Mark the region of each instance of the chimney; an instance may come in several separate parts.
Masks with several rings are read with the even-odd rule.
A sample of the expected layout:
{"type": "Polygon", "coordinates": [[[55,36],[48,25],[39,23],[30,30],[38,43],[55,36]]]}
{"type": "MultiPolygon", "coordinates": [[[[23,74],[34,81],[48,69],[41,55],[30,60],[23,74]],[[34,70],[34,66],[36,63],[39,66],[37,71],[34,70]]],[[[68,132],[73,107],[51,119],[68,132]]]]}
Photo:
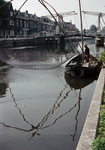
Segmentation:
{"type": "Polygon", "coordinates": [[[26,10],[26,14],[28,14],[28,10],[26,10]]]}

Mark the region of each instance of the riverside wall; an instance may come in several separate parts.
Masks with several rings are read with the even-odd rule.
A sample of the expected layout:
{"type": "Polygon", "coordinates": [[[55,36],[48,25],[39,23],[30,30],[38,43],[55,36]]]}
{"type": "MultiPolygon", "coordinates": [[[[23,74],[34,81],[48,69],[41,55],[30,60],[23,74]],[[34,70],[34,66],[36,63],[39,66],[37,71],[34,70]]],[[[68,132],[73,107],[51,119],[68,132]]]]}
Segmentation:
{"type": "Polygon", "coordinates": [[[4,48],[15,47],[26,46],[30,46],[31,44],[31,46],[35,45],[35,41],[34,38],[6,38],[8,39],[4,38],[6,39],[1,38],[0,41],[0,47],[6,47],[4,48]]]}
{"type": "MultiPolygon", "coordinates": [[[[0,38],[0,47],[6,47],[4,48],[15,47],[28,46],[43,45],[51,45],[49,46],[56,45],[54,46],[59,45],[65,45],[65,41],[66,41],[64,36],[47,36],[43,37],[38,37],[32,38],[34,37],[19,38],[6,38],[8,39],[4,38],[0,38]]],[[[74,42],[76,41],[73,36],[68,38],[73,42],[74,42]]],[[[88,38],[90,37],[85,37],[84,40],[88,40],[93,39],[92,37],[88,38]]],[[[78,36],[75,38],[79,41],[81,41],[81,37],[79,36],[78,36]]]]}
{"type": "Polygon", "coordinates": [[[105,68],[102,68],[98,78],[95,90],[93,96],[89,109],[85,122],[80,138],[77,146],[76,150],[92,150],[91,145],[93,141],[93,139],[95,139],[97,133],[97,129],[99,120],[99,114],[101,103],[102,103],[103,93],[105,78],[105,68]]]}
{"type": "Polygon", "coordinates": [[[11,47],[15,47],[28,46],[43,45],[63,45],[65,44],[65,40],[64,36],[47,36],[43,37],[39,37],[33,38],[34,37],[20,38],[6,38],[8,39],[4,38],[6,39],[1,38],[0,41],[0,47],[6,47],[4,48],[8,47],[6,48],[11,47]]]}
{"type": "Polygon", "coordinates": [[[98,46],[105,46],[105,36],[96,36],[95,41],[95,45],[98,46]]]}

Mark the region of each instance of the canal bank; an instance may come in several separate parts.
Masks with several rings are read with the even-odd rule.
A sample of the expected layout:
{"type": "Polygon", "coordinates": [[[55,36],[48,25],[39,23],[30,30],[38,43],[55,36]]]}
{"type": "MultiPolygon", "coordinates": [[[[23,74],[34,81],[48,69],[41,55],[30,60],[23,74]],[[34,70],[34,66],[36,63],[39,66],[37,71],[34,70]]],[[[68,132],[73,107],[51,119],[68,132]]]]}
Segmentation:
{"type": "Polygon", "coordinates": [[[102,101],[103,93],[105,78],[105,68],[103,68],[100,73],[96,86],[93,96],[90,106],[85,122],[80,138],[77,146],[76,150],[89,150],[93,149],[91,147],[91,145],[93,141],[93,139],[95,139],[97,132],[97,128],[99,120],[99,114],[100,108],[102,101]]]}
{"type": "Polygon", "coordinates": [[[14,47],[27,46],[42,45],[52,45],[50,46],[55,45],[55,46],[58,45],[64,45],[65,43],[65,37],[63,36],[43,36],[39,37],[32,37],[18,38],[6,38],[8,39],[4,38],[6,39],[1,38],[0,41],[0,47],[11,48],[9,47],[14,47]]]}
{"type": "MultiPolygon", "coordinates": [[[[76,41],[72,35],[72,37],[68,37],[68,39],[65,38],[65,36],[43,36],[45,37],[41,36],[43,37],[31,37],[17,38],[13,37],[15,38],[0,38],[0,47],[5,48],[19,47],[24,46],[33,46],[38,45],[55,46],[59,45],[63,46],[62,45],[64,46],[66,42],[66,40],[71,42],[71,41],[74,42],[76,41]]],[[[85,37],[84,40],[92,40],[95,38],[89,37],[85,37]]],[[[81,37],[79,36],[78,36],[75,38],[79,41],[81,41],[81,37]]]]}

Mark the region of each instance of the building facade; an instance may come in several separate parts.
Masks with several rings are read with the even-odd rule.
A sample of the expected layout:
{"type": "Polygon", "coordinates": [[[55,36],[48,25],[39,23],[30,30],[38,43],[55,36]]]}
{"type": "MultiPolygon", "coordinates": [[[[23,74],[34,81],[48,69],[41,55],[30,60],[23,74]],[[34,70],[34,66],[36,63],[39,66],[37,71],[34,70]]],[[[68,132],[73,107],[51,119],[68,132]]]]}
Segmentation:
{"type": "Polygon", "coordinates": [[[12,35],[10,36],[14,35],[15,31],[15,24],[13,20],[14,18],[14,11],[12,6],[10,2],[9,4],[8,2],[9,12],[6,16],[3,16],[3,18],[0,18],[0,37],[7,36],[12,35]]]}
{"type": "MultiPolygon", "coordinates": [[[[8,3],[9,12],[8,15],[0,19],[0,37],[23,37],[32,36],[36,36],[40,34],[40,35],[44,33],[55,33],[56,27],[56,23],[48,18],[49,17],[45,16],[40,17],[36,16],[36,14],[32,15],[34,14],[29,14],[27,10],[25,12],[21,12],[17,10],[13,10],[12,3],[8,3]]],[[[67,23],[71,30],[77,30],[74,24],[73,26],[72,23],[67,23]]],[[[66,30],[64,25],[64,27],[63,26],[65,32],[66,30]]]]}
{"type": "Polygon", "coordinates": [[[40,17],[36,16],[36,14],[32,15],[34,14],[29,14],[27,10],[25,11],[27,12],[22,12],[15,10],[13,10],[12,3],[10,3],[8,4],[9,10],[9,12],[7,16],[2,18],[1,20],[0,18],[0,37],[15,37],[13,36],[17,37],[21,37],[32,36],[33,34],[36,35],[40,32],[43,31],[50,32],[54,32],[55,28],[55,24],[54,21],[53,21],[46,17],[40,17]]]}

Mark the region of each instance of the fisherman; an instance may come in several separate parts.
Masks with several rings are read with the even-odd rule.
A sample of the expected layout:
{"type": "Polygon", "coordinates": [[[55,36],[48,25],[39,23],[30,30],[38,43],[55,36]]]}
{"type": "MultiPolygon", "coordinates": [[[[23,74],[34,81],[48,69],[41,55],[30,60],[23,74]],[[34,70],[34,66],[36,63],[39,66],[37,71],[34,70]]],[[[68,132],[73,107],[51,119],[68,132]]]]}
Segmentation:
{"type": "Polygon", "coordinates": [[[84,56],[84,60],[86,60],[86,62],[89,62],[90,52],[89,47],[88,49],[87,44],[84,45],[85,49],[84,56]]]}

